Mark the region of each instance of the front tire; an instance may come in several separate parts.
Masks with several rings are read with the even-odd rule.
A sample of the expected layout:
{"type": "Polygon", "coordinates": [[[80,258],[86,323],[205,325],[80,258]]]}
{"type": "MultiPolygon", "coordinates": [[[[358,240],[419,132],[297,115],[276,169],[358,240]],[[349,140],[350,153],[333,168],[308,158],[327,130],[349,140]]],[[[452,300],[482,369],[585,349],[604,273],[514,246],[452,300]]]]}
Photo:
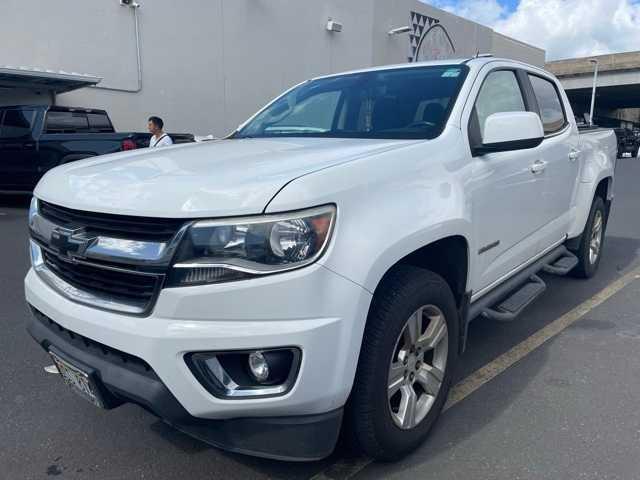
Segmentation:
{"type": "Polygon", "coordinates": [[[571,273],[574,276],[580,278],[590,278],[596,273],[601,259],[604,242],[607,219],[607,216],[604,202],[600,195],[594,198],[590,212],[578,249],[573,252],[578,258],[578,263],[571,273]]]}
{"type": "Polygon", "coordinates": [[[419,446],[432,428],[446,401],[458,352],[458,317],[454,297],[447,283],[438,275],[426,270],[410,266],[398,266],[385,277],[374,295],[366,326],[354,386],[346,409],[345,426],[348,440],[355,449],[375,459],[386,461],[396,460],[419,446]]]}

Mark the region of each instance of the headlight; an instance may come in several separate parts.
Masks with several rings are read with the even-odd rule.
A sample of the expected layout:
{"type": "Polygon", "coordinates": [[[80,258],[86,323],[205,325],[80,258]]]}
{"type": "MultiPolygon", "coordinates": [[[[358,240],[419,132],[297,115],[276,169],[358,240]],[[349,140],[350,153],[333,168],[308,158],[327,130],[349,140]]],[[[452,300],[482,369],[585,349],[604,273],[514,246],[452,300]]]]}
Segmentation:
{"type": "Polygon", "coordinates": [[[222,220],[208,220],[195,222],[187,231],[176,254],[173,267],[170,273],[167,286],[171,287],[224,282],[256,277],[302,267],[316,261],[323,253],[329,241],[334,224],[336,208],[330,205],[291,213],[222,220]]]}

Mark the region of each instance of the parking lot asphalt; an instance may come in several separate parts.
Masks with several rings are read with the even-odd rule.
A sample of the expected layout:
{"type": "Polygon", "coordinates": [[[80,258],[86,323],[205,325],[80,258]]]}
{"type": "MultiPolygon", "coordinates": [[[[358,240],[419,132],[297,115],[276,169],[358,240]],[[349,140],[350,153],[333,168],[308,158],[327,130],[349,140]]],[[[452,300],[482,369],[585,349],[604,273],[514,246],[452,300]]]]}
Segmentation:
{"type": "MultiPolygon", "coordinates": [[[[29,315],[23,297],[22,281],[28,267],[26,215],[28,199],[0,196],[0,323],[3,327],[0,350],[0,479],[81,478],[118,479],[140,478],[149,479],[324,478],[553,479],[640,479],[640,364],[640,280],[636,278],[570,326],[445,412],[428,441],[405,460],[392,464],[359,463],[356,469],[347,468],[340,451],[326,461],[308,464],[281,463],[225,453],[178,433],[135,405],[127,405],[111,411],[100,411],[71,393],[56,376],[43,372],[43,366],[52,362],[23,329],[29,315]]],[[[456,377],[460,381],[527,339],[640,265],[640,159],[621,159],[617,169],[616,195],[599,274],[589,281],[545,276],[548,291],[516,321],[507,324],[482,320],[472,323],[468,349],[461,361],[456,377]]]]}

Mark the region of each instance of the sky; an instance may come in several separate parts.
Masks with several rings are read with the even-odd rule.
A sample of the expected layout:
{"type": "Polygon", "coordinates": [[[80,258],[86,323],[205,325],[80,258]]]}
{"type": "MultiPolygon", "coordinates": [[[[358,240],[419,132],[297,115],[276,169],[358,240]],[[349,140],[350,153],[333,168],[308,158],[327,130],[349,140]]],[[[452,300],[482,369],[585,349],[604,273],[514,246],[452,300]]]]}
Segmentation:
{"type": "Polygon", "coordinates": [[[427,3],[488,26],[501,33],[545,49],[547,53],[547,60],[551,60],[627,51],[640,50],[640,0],[426,0],[427,3]]]}

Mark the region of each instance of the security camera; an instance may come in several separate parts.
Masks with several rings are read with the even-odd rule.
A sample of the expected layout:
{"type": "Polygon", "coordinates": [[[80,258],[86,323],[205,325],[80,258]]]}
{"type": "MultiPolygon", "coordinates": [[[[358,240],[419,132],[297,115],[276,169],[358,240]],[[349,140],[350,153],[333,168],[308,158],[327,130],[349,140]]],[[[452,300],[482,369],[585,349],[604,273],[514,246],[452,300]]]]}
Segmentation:
{"type": "Polygon", "coordinates": [[[402,27],[394,28],[388,31],[387,33],[389,36],[396,35],[409,32],[411,31],[411,27],[409,26],[404,26],[402,27]]]}
{"type": "Polygon", "coordinates": [[[140,4],[139,4],[133,0],[118,0],[120,1],[120,5],[122,6],[134,8],[139,8],[140,6],[140,4]]]}
{"type": "Polygon", "coordinates": [[[326,26],[326,30],[331,32],[335,32],[338,33],[342,31],[343,27],[342,23],[329,19],[326,26]]]}

